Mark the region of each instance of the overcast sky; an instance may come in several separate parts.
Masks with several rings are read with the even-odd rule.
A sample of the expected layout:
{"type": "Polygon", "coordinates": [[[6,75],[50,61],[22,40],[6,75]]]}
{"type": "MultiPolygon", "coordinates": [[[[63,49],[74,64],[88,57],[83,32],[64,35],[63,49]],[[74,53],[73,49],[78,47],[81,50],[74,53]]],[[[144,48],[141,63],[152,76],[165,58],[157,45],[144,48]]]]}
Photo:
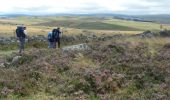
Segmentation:
{"type": "Polygon", "coordinates": [[[82,14],[101,13],[107,13],[126,14],[131,14],[135,15],[142,14],[170,14],[170,0],[0,0],[0,14],[7,13],[15,13],[34,14],[38,14],[57,13],[71,13],[82,14]]]}

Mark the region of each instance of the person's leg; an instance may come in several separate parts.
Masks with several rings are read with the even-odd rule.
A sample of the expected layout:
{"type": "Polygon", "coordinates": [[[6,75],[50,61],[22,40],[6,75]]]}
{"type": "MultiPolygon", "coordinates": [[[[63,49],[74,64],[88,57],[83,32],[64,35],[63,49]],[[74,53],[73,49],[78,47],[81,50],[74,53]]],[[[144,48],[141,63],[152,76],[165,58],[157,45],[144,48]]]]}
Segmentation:
{"type": "Polygon", "coordinates": [[[56,48],[56,41],[54,41],[53,44],[53,48],[56,48]]]}
{"type": "Polygon", "coordinates": [[[49,41],[48,43],[48,48],[52,47],[51,46],[51,43],[49,41]]]}
{"type": "Polygon", "coordinates": [[[25,38],[22,38],[22,49],[24,52],[25,46],[25,38]]]}
{"type": "Polygon", "coordinates": [[[24,51],[25,39],[25,38],[20,37],[20,48],[19,52],[20,54],[23,50],[24,51]]]}
{"type": "Polygon", "coordinates": [[[19,38],[19,53],[23,52],[22,51],[22,40],[20,36],[19,38]]]}
{"type": "Polygon", "coordinates": [[[60,48],[60,38],[58,38],[58,48],[60,48]]]}
{"type": "Polygon", "coordinates": [[[53,48],[53,42],[49,42],[49,48],[53,48]]]}

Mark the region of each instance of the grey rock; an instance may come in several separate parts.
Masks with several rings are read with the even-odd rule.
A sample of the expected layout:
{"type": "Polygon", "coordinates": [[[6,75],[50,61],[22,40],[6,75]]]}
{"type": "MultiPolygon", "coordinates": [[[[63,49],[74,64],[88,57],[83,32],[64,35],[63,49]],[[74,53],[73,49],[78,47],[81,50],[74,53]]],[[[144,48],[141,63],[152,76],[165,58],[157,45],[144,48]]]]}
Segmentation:
{"type": "Polygon", "coordinates": [[[21,57],[22,56],[17,56],[13,58],[12,62],[13,64],[18,62],[21,57]]]}
{"type": "Polygon", "coordinates": [[[167,37],[168,36],[169,38],[170,34],[170,30],[164,30],[159,32],[160,34],[160,36],[164,36],[167,37]]]}
{"type": "Polygon", "coordinates": [[[150,38],[154,37],[154,33],[148,30],[149,31],[145,31],[142,33],[140,35],[141,38],[150,38]]]}
{"type": "Polygon", "coordinates": [[[8,88],[9,87],[4,87],[1,91],[1,95],[6,97],[6,96],[12,92],[14,91],[8,88]]]}
{"type": "Polygon", "coordinates": [[[73,45],[65,47],[62,48],[63,53],[64,52],[71,51],[83,51],[81,50],[85,51],[83,50],[89,50],[90,48],[86,43],[82,43],[84,44],[73,45]]]}
{"type": "Polygon", "coordinates": [[[165,47],[163,48],[170,49],[170,43],[168,43],[163,46],[165,47]]]}
{"type": "Polygon", "coordinates": [[[3,68],[5,68],[5,64],[4,63],[0,63],[0,67],[3,68]]]}
{"type": "Polygon", "coordinates": [[[153,96],[154,94],[154,98],[155,96],[157,100],[168,100],[168,96],[164,94],[160,93],[154,93],[153,96]]]}

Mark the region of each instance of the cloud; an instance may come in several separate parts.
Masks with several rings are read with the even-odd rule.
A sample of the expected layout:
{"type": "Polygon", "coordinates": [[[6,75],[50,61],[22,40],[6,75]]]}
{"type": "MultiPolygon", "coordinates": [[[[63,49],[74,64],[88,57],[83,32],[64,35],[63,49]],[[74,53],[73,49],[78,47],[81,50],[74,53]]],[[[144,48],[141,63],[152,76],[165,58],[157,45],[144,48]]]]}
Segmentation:
{"type": "Polygon", "coordinates": [[[131,14],[157,14],[168,13],[170,14],[170,5],[170,1],[166,0],[122,0],[2,0],[0,4],[0,13],[21,13],[32,14],[58,13],[112,13],[131,14]]]}

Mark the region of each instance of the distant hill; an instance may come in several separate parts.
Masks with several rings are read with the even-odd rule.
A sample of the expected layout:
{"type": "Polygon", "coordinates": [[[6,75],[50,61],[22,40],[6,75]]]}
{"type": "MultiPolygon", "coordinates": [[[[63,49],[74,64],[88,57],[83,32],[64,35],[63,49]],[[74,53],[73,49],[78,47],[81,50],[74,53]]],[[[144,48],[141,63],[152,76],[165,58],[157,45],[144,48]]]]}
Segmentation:
{"type": "Polygon", "coordinates": [[[106,17],[112,17],[116,19],[127,20],[135,21],[142,22],[153,22],[165,24],[170,24],[170,14],[166,14],[156,15],[130,15],[116,14],[92,14],[90,16],[106,17]]]}
{"type": "Polygon", "coordinates": [[[148,20],[160,23],[165,24],[170,24],[170,14],[166,14],[162,15],[146,15],[136,16],[136,17],[146,20],[148,20]]]}
{"type": "Polygon", "coordinates": [[[58,14],[38,14],[40,15],[36,14],[38,15],[32,14],[2,14],[1,13],[0,18],[9,18],[13,17],[26,16],[86,16],[97,17],[102,18],[109,17],[117,19],[126,20],[136,21],[141,22],[153,22],[165,24],[170,24],[170,14],[153,15],[132,15],[116,14],[107,13],[105,14],[106,13],[96,14],[67,14],[62,13],[58,14]]]}
{"type": "Polygon", "coordinates": [[[108,24],[110,23],[105,23],[101,21],[93,21],[95,22],[88,20],[85,21],[87,22],[82,21],[80,21],[84,19],[80,19],[78,20],[62,20],[45,22],[43,23],[35,24],[33,25],[40,26],[48,26],[52,27],[59,26],[73,28],[84,29],[88,29],[103,30],[117,30],[124,31],[122,30],[127,31],[142,31],[139,29],[128,26],[115,24],[114,23],[108,24]]]}

